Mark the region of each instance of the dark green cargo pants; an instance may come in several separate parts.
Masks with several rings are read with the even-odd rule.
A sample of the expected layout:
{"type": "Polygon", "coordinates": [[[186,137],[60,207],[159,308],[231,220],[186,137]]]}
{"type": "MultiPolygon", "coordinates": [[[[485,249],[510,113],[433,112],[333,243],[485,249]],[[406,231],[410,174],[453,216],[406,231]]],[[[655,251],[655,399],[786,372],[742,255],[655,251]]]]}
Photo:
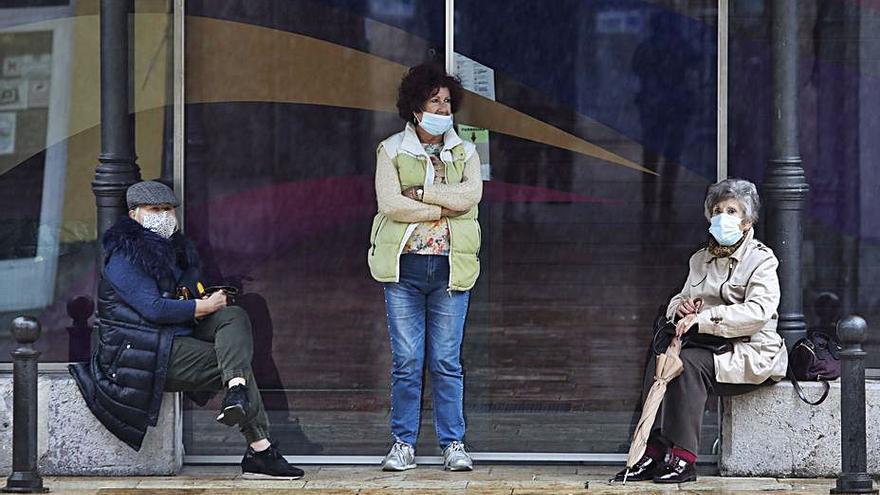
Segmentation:
{"type": "Polygon", "coordinates": [[[247,415],[240,425],[240,429],[249,443],[268,438],[268,420],[259,390],[252,371],[253,339],[250,321],[246,312],[240,307],[230,306],[201,319],[190,336],[174,338],[166,381],[165,390],[170,392],[222,390],[230,379],[242,376],[246,381],[250,405],[247,415]]]}

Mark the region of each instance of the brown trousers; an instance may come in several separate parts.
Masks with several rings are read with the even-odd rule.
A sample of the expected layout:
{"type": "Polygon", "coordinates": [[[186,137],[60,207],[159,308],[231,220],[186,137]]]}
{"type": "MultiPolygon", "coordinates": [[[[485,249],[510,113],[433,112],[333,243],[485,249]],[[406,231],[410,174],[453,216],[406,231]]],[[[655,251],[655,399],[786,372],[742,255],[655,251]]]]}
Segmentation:
{"type": "MultiPolygon", "coordinates": [[[[696,454],[698,450],[704,410],[709,395],[723,396],[732,396],[741,395],[755,390],[764,385],[718,383],[715,379],[715,369],[713,355],[709,350],[694,348],[686,348],[681,351],[680,357],[684,365],[683,373],[669,383],[663,400],[657,414],[652,431],[652,439],[684,449],[696,454]]],[[[652,354],[646,369],[642,395],[642,404],[654,380],[656,366],[656,356],[652,354]]]]}

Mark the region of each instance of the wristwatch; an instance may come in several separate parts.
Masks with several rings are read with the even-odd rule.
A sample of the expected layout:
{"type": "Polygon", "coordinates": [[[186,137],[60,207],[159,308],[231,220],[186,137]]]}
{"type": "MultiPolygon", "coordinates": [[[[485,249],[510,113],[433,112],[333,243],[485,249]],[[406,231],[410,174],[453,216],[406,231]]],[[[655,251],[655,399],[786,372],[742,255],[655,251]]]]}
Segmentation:
{"type": "Polygon", "coordinates": [[[422,201],[423,199],[424,190],[421,188],[417,188],[416,190],[416,194],[418,198],[419,201],[422,201]]]}

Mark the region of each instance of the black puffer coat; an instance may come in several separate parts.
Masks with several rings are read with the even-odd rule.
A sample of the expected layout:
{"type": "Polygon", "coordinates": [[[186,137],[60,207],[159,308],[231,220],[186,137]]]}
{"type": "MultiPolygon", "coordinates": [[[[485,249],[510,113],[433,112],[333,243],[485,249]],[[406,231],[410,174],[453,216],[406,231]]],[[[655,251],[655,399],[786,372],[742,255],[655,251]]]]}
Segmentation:
{"type": "MultiPolygon", "coordinates": [[[[99,288],[99,296],[97,330],[100,339],[89,362],[71,364],[69,368],[88,406],[97,418],[116,436],[135,450],[140,449],[147,427],[156,425],[175,331],[180,325],[162,325],[147,320],[121,298],[103,276],[99,288]]],[[[126,217],[120,220],[106,232],[102,240],[105,252],[105,267],[112,256],[124,256],[135,266],[156,280],[163,297],[175,297],[178,286],[187,285],[194,294],[198,294],[194,286],[199,279],[199,258],[193,245],[180,234],[175,234],[169,241],[144,228],[136,222],[126,217]]]]}

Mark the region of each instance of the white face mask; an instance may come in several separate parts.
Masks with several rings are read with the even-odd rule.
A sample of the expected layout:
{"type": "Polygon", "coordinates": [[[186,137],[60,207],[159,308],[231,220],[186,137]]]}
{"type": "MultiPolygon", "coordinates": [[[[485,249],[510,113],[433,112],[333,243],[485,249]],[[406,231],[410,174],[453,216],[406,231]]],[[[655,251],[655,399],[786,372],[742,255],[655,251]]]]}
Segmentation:
{"type": "Polygon", "coordinates": [[[430,134],[434,136],[442,135],[452,128],[453,124],[453,119],[452,115],[443,115],[431,113],[426,111],[422,113],[421,121],[417,119],[420,127],[430,134]]]}
{"type": "Polygon", "coordinates": [[[177,229],[178,226],[176,217],[172,210],[155,212],[143,211],[141,218],[141,223],[143,227],[153,232],[166,239],[171,237],[177,229]]]}
{"type": "Polygon", "coordinates": [[[721,213],[712,217],[709,232],[721,246],[731,246],[737,243],[744,234],[740,227],[741,223],[741,219],[733,215],[725,213],[721,213]]]}

